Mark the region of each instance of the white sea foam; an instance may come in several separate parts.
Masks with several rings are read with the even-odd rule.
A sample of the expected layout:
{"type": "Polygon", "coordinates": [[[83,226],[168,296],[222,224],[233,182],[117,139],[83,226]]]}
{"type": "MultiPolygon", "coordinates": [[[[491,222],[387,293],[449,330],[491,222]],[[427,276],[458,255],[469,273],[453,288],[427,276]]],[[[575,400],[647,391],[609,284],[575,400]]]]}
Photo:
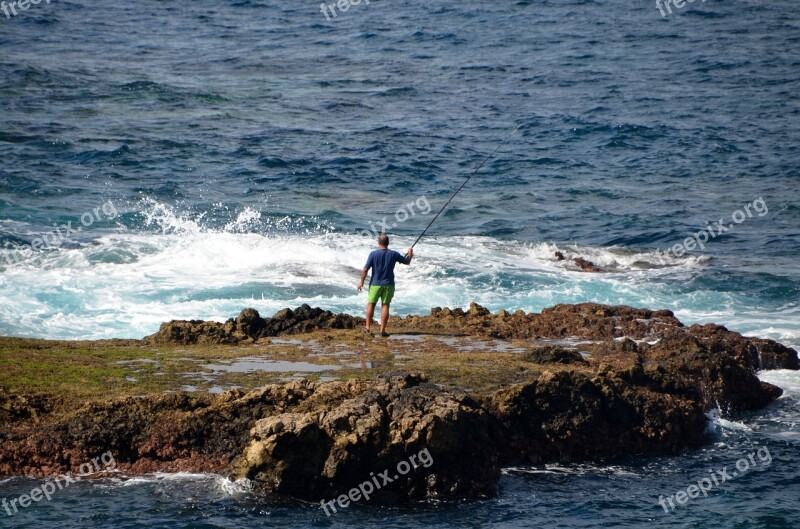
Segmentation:
{"type": "MultiPolygon", "coordinates": [[[[312,219],[266,218],[253,208],[231,213],[231,221],[222,229],[207,229],[205,214],[189,216],[157,202],[144,201],[144,217],[152,233],[135,233],[129,230],[104,234],[89,243],[49,252],[38,252],[9,266],[4,264],[4,250],[0,250],[0,334],[71,339],[125,337],[139,338],[156,331],[161,322],[173,319],[203,319],[223,321],[250,305],[267,316],[284,307],[306,303],[337,311],[362,313],[365,297],[354,290],[358,274],[374,242],[360,235],[338,233],[312,219]]],[[[685,322],[714,321],[742,330],[796,343],[800,329],[796,312],[765,316],[730,293],[708,292],[676,293],[664,285],[682,282],[702,273],[703,259],[668,257],[662,265],[657,251],[630,251],[623,248],[561,247],[547,243],[518,243],[490,237],[428,237],[417,247],[415,264],[397,269],[399,291],[392,308],[397,314],[426,313],[433,306],[465,307],[474,300],[489,308],[534,311],[559,303],[593,302],[673,309],[685,322]],[[610,272],[598,274],[580,272],[570,260],[558,261],[553,255],[557,249],[567,256],[582,255],[610,272]]],[[[393,237],[393,247],[402,250],[412,239],[393,237]]]]}
{"type": "Polygon", "coordinates": [[[245,478],[234,480],[224,477],[218,476],[216,483],[219,489],[223,492],[229,495],[236,495],[245,494],[251,492],[253,487],[251,480],[245,478]]]}
{"type": "Polygon", "coordinates": [[[784,391],[783,398],[792,398],[796,400],[800,400],[800,371],[788,370],[776,370],[764,371],[758,374],[759,379],[779,387],[784,391]]]}
{"type": "Polygon", "coordinates": [[[760,380],[770,383],[779,387],[783,390],[783,394],[768,410],[763,416],[756,418],[759,429],[763,434],[777,440],[789,442],[800,445],[800,402],[800,371],[788,370],[772,370],[759,373],[760,380]]]}
{"type": "Polygon", "coordinates": [[[155,473],[127,478],[122,478],[121,481],[122,486],[133,486],[145,483],[156,483],[174,481],[201,481],[212,480],[219,476],[212,474],[200,473],[178,472],[173,473],[163,472],[155,472],[155,473]]]}
{"type": "Polygon", "coordinates": [[[717,408],[706,413],[706,416],[708,420],[707,429],[709,433],[718,435],[727,430],[749,432],[753,429],[742,422],[734,421],[721,417],[721,410],[717,408]]]}
{"type": "Polygon", "coordinates": [[[606,475],[626,476],[630,477],[639,475],[630,469],[617,465],[606,465],[576,464],[567,466],[557,463],[552,463],[541,466],[528,467],[526,466],[514,466],[505,468],[501,471],[505,474],[515,473],[528,474],[561,475],[595,475],[599,474],[606,475]]]}
{"type": "Polygon", "coordinates": [[[163,472],[158,472],[141,476],[127,477],[118,477],[108,480],[98,480],[97,485],[108,487],[133,487],[154,484],[164,484],[168,483],[181,484],[202,484],[222,494],[232,496],[246,494],[252,490],[252,484],[250,480],[246,479],[233,480],[227,477],[215,474],[180,472],[171,473],[163,472]]]}

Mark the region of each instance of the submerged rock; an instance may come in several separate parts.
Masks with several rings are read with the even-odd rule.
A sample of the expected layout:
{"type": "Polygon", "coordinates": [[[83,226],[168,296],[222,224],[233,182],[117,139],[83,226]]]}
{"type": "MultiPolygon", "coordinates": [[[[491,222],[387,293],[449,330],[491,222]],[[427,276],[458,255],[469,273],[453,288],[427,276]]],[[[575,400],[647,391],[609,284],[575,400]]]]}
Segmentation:
{"type": "MultiPolygon", "coordinates": [[[[578,256],[571,259],[582,271],[591,272],[596,273],[604,271],[592,262],[585,259],[582,257],[578,256]]],[[[557,261],[563,261],[567,260],[563,252],[559,251],[555,251],[554,256],[557,261]]]]}
{"type": "Polygon", "coordinates": [[[598,273],[604,271],[599,267],[592,262],[580,257],[573,258],[573,262],[579,266],[581,270],[588,272],[598,273]]]}

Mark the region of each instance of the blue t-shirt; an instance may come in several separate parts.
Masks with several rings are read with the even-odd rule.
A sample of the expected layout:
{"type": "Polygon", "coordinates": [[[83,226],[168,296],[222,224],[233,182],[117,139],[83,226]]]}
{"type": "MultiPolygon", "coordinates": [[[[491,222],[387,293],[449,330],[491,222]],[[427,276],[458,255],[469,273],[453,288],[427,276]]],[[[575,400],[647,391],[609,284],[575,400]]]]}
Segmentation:
{"type": "Polygon", "coordinates": [[[372,274],[370,284],[372,286],[394,286],[395,282],[394,273],[394,268],[396,263],[410,264],[410,260],[406,260],[403,255],[395,251],[387,249],[378,249],[371,252],[364,267],[366,270],[372,269],[372,274]]]}

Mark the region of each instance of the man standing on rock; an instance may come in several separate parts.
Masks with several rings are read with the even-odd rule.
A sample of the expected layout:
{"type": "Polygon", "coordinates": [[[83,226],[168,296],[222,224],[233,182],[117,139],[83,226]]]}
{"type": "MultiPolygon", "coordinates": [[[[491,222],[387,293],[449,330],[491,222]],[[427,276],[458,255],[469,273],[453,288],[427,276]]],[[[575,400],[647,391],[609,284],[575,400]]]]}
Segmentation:
{"type": "Polygon", "coordinates": [[[357,291],[361,292],[368,272],[372,268],[372,274],[368,294],[368,302],[366,312],[366,321],[365,332],[369,333],[375,307],[379,298],[381,302],[381,314],[380,337],[389,337],[385,330],[389,315],[389,307],[394,294],[395,288],[394,268],[397,262],[409,266],[413,257],[413,249],[409,248],[406,257],[395,251],[388,249],[389,243],[389,237],[385,234],[381,234],[378,239],[378,249],[371,252],[362,271],[360,280],[357,286],[357,291]]]}

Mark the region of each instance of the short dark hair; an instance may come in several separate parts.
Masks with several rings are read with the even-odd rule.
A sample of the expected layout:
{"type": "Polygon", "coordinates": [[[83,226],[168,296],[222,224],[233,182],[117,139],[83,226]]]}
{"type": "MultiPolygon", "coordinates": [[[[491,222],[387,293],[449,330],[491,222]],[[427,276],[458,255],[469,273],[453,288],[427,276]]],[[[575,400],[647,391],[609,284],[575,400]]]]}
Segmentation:
{"type": "Polygon", "coordinates": [[[389,243],[389,238],[387,234],[380,234],[378,239],[378,243],[379,245],[388,247],[389,243]]]}

